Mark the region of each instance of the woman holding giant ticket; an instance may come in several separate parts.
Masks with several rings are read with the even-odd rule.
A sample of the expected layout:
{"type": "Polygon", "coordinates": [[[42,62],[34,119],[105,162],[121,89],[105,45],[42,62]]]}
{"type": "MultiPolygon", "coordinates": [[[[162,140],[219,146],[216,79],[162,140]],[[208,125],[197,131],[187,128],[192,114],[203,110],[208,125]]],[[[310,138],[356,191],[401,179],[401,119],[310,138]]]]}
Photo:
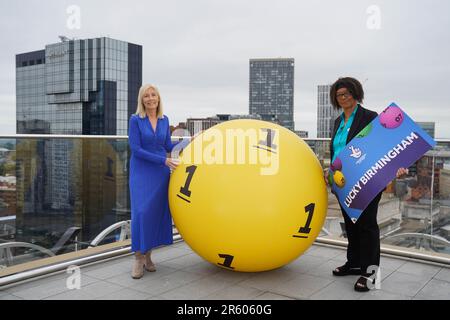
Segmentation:
{"type": "MultiPolygon", "coordinates": [[[[333,270],[333,275],[337,276],[356,275],[362,275],[355,284],[354,289],[357,291],[370,291],[367,283],[370,278],[369,267],[379,266],[380,260],[380,235],[377,220],[378,205],[381,198],[382,192],[380,192],[370,203],[362,213],[360,217],[355,223],[349,218],[341,204],[341,210],[344,218],[346,231],[348,240],[347,255],[347,262],[343,265],[333,270]]],[[[330,99],[334,108],[342,110],[342,114],[334,121],[334,128],[331,141],[330,148],[331,163],[333,164],[337,155],[354,137],[379,115],[375,112],[367,109],[362,106],[364,96],[364,92],[361,83],[357,80],[350,77],[340,78],[332,85],[330,91],[330,99]]],[[[397,173],[397,178],[407,173],[407,169],[400,168],[397,173]]],[[[325,180],[328,181],[328,169],[325,173],[325,180]]]]}

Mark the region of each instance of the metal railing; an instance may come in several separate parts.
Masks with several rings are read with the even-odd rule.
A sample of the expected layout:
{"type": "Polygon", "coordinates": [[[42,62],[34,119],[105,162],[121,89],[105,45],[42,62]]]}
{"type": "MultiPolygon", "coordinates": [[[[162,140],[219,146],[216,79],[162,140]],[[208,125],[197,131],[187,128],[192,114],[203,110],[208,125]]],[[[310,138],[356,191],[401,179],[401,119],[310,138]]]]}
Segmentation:
{"type": "MultiPolygon", "coordinates": [[[[50,256],[55,256],[55,253],[41,246],[29,243],[23,242],[6,242],[8,243],[4,243],[0,244],[0,259],[4,260],[6,264],[6,268],[7,267],[13,264],[15,258],[12,252],[12,249],[21,248],[26,248],[30,249],[35,250],[43,254],[52,257],[50,256]]],[[[26,255],[22,255],[20,256],[22,260],[26,260],[26,255]]]]}
{"type": "MultiPolygon", "coordinates": [[[[126,255],[131,253],[131,246],[126,246],[124,247],[111,250],[106,252],[98,253],[84,257],[76,258],[42,267],[6,276],[0,278],[0,287],[5,286],[33,278],[46,275],[64,270],[71,266],[79,266],[100,261],[114,257],[126,255]]],[[[116,241],[121,242],[130,238],[130,220],[129,220],[116,223],[108,227],[93,239],[90,244],[93,247],[99,245],[101,241],[105,239],[107,235],[119,229],[121,230],[120,236],[116,241]]],[[[15,247],[24,247],[33,249],[52,257],[56,255],[49,250],[39,246],[27,243],[10,242],[10,243],[0,244],[0,252],[8,250],[15,247]]],[[[182,240],[177,230],[174,227],[173,240],[175,242],[182,240]]],[[[10,250],[8,255],[11,255],[10,250]]]]}

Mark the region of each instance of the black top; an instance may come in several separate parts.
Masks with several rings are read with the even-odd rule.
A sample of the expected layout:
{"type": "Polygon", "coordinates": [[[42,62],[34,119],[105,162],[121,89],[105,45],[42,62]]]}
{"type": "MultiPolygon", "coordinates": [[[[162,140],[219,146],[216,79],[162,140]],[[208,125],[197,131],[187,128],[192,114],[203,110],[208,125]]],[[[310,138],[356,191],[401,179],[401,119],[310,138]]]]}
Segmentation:
{"type": "MultiPolygon", "coordinates": [[[[366,109],[359,105],[354,118],[348,134],[346,142],[347,144],[363,129],[374,119],[379,115],[376,112],[366,109]]],[[[341,116],[334,120],[334,126],[330,146],[330,159],[333,159],[334,152],[333,147],[333,141],[335,137],[336,133],[341,121],[341,116]]]]}

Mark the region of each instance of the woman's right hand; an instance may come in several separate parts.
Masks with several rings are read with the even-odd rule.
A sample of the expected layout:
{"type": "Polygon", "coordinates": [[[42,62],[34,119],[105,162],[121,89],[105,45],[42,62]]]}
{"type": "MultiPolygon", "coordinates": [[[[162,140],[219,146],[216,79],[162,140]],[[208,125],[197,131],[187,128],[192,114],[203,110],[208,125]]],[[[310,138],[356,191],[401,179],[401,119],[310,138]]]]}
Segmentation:
{"type": "Polygon", "coordinates": [[[179,160],[171,158],[166,158],[165,165],[169,167],[172,170],[176,169],[176,168],[179,164],[179,160]]]}

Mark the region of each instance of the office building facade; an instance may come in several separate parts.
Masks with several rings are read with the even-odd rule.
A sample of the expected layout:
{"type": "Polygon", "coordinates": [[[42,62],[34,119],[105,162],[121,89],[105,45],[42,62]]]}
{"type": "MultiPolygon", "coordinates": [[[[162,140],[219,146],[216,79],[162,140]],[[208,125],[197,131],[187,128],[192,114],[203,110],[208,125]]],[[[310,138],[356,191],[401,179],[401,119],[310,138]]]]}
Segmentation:
{"type": "Polygon", "coordinates": [[[58,43],[46,45],[44,50],[35,51],[16,55],[16,109],[17,133],[22,134],[44,133],[49,134],[119,135],[127,135],[129,116],[136,111],[138,91],[142,83],[142,46],[108,38],[96,38],[81,40],[64,40],[58,43]]]}
{"type": "Polygon", "coordinates": [[[208,129],[218,124],[223,122],[232,120],[245,119],[262,120],[261,116],[257,115],[235,114],[218,114],[212,117],[200,118],[188,118],[186,122],[186,128],[192,136],[200,132],[208,129]]]}
{"type": "Polygon", "coordinates": [[[294,102],[294,58],[278,58],[276,59],[250,59],[249,99],[249,115],[260,115],[262,120],[276,122],[289,129],[294,131],[294,122],[293,118],[294,102]]]}
{"type": "MultiPolygon", "coordinates": [[[[108,38],[97,38],[82,40],[69,40],[47,45],[45,49],[16,55],[17,134],[102,135],[127,135],[129,118],[136,111],[138,92],[142,82],[142,46],[108,38]]],[[[65,138],[39,139],[28,142],[19,140],[16,146],[17,168],[17,215],[18,240],[28,242],[39,242],[42,233],[25,233],[20,230],[28,230],[35,216],[45,222],[35,230],[49,230],[57,236],[74,226],[81,228],[79,239],[87,241],[100,232],[100,221],[116,222],[119,218],[118,212],[129,205],[127,171],[128,141],[115,139],[101,140],[65,138]],[[53,226],[53,221],[65,221],[53,226]]]]}

